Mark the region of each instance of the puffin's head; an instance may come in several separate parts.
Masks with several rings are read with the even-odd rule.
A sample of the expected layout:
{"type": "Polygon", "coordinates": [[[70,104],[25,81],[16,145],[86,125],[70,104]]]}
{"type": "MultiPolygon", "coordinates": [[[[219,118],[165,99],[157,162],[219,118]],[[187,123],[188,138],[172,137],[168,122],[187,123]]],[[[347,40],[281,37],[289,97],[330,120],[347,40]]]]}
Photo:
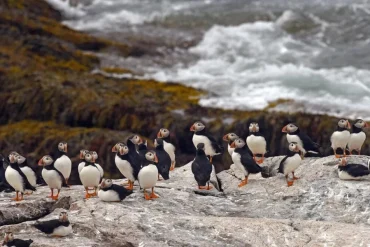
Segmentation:
{"type": "Polygon", "coordinates": [[[351,129],[351,127],[350,122],[346,119],[340,119],[338,122],[338,127],[347,129],[351,129]]]}
{"type": "Polygon", "coordinates": [[[162,146],[163,146],[163,140],[159,138],[156,138],[154,141],[154,145],[155,147],[162,146]]]}
{"type": "Polygon", "coordinates": [[[58,145],[58,150],[64,153],[67,153],[67,143],[65,142],[60,142],[58,145]]]}
{"type": "Polygon", "coordinates": [[[196,122],[191,126],[190,131],[197,132],[202,131],[205,127],[206,126],[202,123],[200,122],[196,122]]]}
{"type": "Polygon", "coordinates": [[[67,212],[61,212],[59,215],[59,221],[62,222],[67,222],[68,220],[68,216],[67,212]]]}
{"type": "Polygon", "coordinates": [[[249,132],[251,133],[255,133],[259,132],[259,124],[255,122],[251,122],[253,123],[250,123],[249,128],[249,132]]]}
{"type": "Polygon", "coordinates": [[[12,163],[13,164],[17,162],[17,158],[19,154],[18,153],[13,151],[13,152],[10,153],[8,157],[11,164],[12,163]]]}
{"type": "Polygon", "coordinates": [[[26,160],[26,158],[18,154],[17,156],[16,154],[16,160],[18,164],[23,164],[26,160]]]}
{"type": "Polygon", "coordinates": [[[293,152],[297,152],[296,153],[300,151],[298,144],[295,142],[293,142],[289,144],[289,150],[293,152]]]}
{"type": "Polygon", "coordinates": [[[230,147],[233,148],[240,148],[244,147],[246,143],[241,138],[237,138],[235,141],[230,144],[230,147]]]}
{"type": "Polygon", "coordinates": [[[344,157],[338,159],[339,164],[337,165],[342,166],[348,165],[347,164],[347,159],[344,157]]]}
{"type": "Polygon", "coordinates": [[[6,232],[4,237],[3,246],[7,244],[7,243],[12,241],[14,240],[14,236],[12,232],[6,232]]]}
{"type": "Polygon", "coordinates": [[[52,164],[53,162],[53,160],[51,156],[50,155],[46,155],[44,156],[39,160],[38,165],[41,166],[47,166],[52,164]]]}
{"type": "Polygon", "coordinates": [[[361,119],[357,119],[354,124],[354,126],[355,126],[360,129],[368,128],[370,126],[366,123],[368,122],[366,122],[361,119]]]}
{"type": "Polygon", "coordinates": [[[225,135],[224,134],[223,139],[226,143],[227,142],[237,140],[235,139],[240,138],[234,133],[229,133],[225,135]]]}
{"type": "Polygon", "coordinates": [[[167,138],[169,136],[170,132],[169,130],[165,128],[161,128],[157,134],[157,138],[167,138]]]}
{"type": "Polygon", "coordinates": [[[155,152],[153,151],[148,151],[145,155],[145,157],[148,161],[156,163],[158,163],[158,159],[155,152]]]}
{"type": "Polygon", "coordinates": [[[125,146],[125,144],[123,143],[117,143],[113,146],[112,151],[113,152],[117,153],[119,150],[120,146],[125,146]]]}
{"type": "Polygon", "coordinates": [[[198,143],[197,148],[197,150],[205,150],[205,146],[204,143],[198,143]]]}
{"type": "Polygon", "coordinates": [[[129,148],[125,145],[124,144],[120,146],[119,147],[118,151],[120,155],[124,155],[128,153],[129,152],[129,148]]]}
{"type": "Polygon", "coordinates": [[[129,137],[129,140],[136,145],[138,145],[142,143],[143,143],[143,141],[141,137],[137,135],[133,135],[130,139],[129,137]]]}
{"type": "Polygon", "coordinates": [[[82,160],[84,160],[85,156],[85,154],[89,152],[90,151],[86,150],[82,149],[84,150],[80,150],[80,154],[79,158],[82,160]]]}
{"type": "Polygon", "coordinates": [[[294,123],[291,123],[287,124],[287,125],[283,127],[282,132],[288,133],[292,133],[298,130],[298,128],[294,123]]]}
{"type": "Polygon", "coordinates": [[[92,151],[91,153],[95,161],[98,159],[98,155],[96,151],[92,151]]]}
{"type": "Polygon", "coordinates": [[[110,188],[112,185],[113,184],[111,179],[103,179],[100,185],[100,188],[110,188]]]}
{"type": "Polygon", "coordinates": [[[93,154],[92,156],[92,152],[89,152],[85,154],[85,161],[91,163],[95,163],[95,160],[93,154]]]}

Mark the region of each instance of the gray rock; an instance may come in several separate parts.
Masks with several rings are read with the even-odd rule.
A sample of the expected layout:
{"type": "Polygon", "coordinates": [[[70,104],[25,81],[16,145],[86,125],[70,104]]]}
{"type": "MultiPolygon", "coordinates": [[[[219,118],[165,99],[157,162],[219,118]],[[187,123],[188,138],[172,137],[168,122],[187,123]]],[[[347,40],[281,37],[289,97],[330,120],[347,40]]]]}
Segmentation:
{"type": "MultiPolygon", "coordinates": [[[[34,195],[28,196],[24,202],[16,203],[9,200],[13,194],[1,194],[0,204],[2,214],[7,216],[3,224],[13,224],[0,227],[1,232],[12,230],[18,238],[26,239],[30,238],[35,241],[34,246],[50,247],[55,246],[86,246],[199,246],[363,246],[370,241],[370,193],[368,189],[370,181],[341,181],[338,177],[333,156],[320,159],[306,158],[296,172],[300,179],[291,187],[287,187],[284,176],[280,174],[265,179],[260,176],[251,177],[248,184],[241,188],[237,188],[242,174],[232,166],[230,170],[221,172],[211,179],[215,182],[219,180],[223,192],[213,189],[209,191],[199,191],[192,174],[190,163],[170,173],[171,180],[160,181],[155,191],[161,197],[152,201],[144,200],[143,195],[136,184],[135,192],[120,203],[110,203],[102,202],[97,198],[85,200],[83,186],[74,186],[61,192],[61,198],[57,203],[45,198],[50,191],[45,187],[40,187],[34,195]],[[30,226],[40,217],[44,220],[56,217],[64,208],[68,208],[69,217],[73,227],[73,235],[60,239],[52,239],[30,226]],[[40,207],[49,209],[40,213],[40,207]],[[19,215],[24,215],[18,221],[19,215]]],[[[360,157],[348,159],[365,165],[368,157],[360,157]]],[[[275,164],[279,157],[265,160],[266,166],[275,164]]]]}

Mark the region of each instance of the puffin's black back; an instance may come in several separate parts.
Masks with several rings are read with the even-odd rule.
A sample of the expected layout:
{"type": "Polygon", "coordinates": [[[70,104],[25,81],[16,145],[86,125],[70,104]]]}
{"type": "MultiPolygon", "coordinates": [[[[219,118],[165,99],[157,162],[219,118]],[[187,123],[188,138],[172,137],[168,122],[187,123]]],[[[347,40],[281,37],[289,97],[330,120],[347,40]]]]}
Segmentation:
{"type": "Polygon", "coordinates": [[[37,222],[36,224],[32,225],[39,230],[47,234],[49,234],[53,233],[54,229],[60,226],[63,226],[68,227],[70,223],[68,222],[70,221],[65,222],[61,222],[61,221],[57,219],[54,219],[49,221],[37,222]]]}
{"type": "Polygon", "coordinates": [[[0,191],[6,190],[7,189],[14,190],[8,183],[6,180],[5,175],[5,171],[9,163],[6,158],[2,155],[0,153],[0,191]]]}
{"type": "Polygon", "coordinates": [[[292,151],[288,150],[288,154],[281,160],[278,170],[279,173],[284,173],[284,168],[286,160],[291,157],[295,155],[296,153],[292,151]]]}
{"type": "Polygon", "coordinates": [[[338,166],[338,169],[342,171],[345,171],[350,175],[354,177],[358,177],[370,175],[370,170],[366,166],[359,164],[348,164],[344,166],[338,166]]]}
{"type": "Polygon", "coordinates": [[[171,164],[171,159],[167,152],[164,149],[163,145],[158,145],[155,150],[158,161],[157,166],[159,174],[163,177],[164,180],[168,180],[169,178],[169,172],[171,164]]]}
{"type": "Polygon", "coordinates": [[[224,150],[224,149],[223,145],[220,145],[216,140],[214,137],[207,133],[205,129],[202,130],[194,133],[196,135],[200,135],[205,136],[210,140],[212,147],[215,151],[216,153],[220,153],[222,154],[224,150]]]}
{"type": "Polygon", "coordinates": [[[13,163],[15,164],[10,164],[10,167],[17,171],[21,176],[23,180],[24,188],[29,190],[36,191],[36,188],[31,185],[28,180],[25,174],[22,172],[17,163],[13,163]]]}
{"type": "Polygon", "coordinates": [[[200,149],[197,149],[195,159],[192,164],[192,171],[194,175],[194,177],[197,182],[199,186],[206,186],[206,184],[210,179],[212,171],[212,165],[209,160],[205,154],[204,150],[200,149]]]}
{"type": "Polygon", "coordinates": [[[247,145],[246,145],[241,148],[237,148],[233,151],[240,154],[240,159],[242,164],[248,172],[254,174],[258,173],[262,171],[262,169],[255,161],[249,153],[249,148],[248,150],[247,145]]]}
{"type": "MultiPolygon", "coordinates": [[[[61,178],[62,183],[62,187],[68,187],[68,185],[67,185],[63,175],[59,170],[55,168],[54,164],[55,164],[54,160],[53,163],[51,165],[45,166],[42,168],[48,170],[53,170],[57,172],[61,178]]],[[[85,161],[85,166],[89,163],[85,161]]]]}
{"type": "Polygon", "coordinates": [[[122,200],[124,199],[129,195],[133,193],[133,191],[131,190],[126,189],[125,187],[114,184],[112,184],[112,186],[108,188],[101,188],[101,190],[105,191],[112,190],[116,192],[119,196],[120,200],[122,200]]]}
{"type": "Polygon", "coordinates": [[[147,146],[143,143],[138,146],[138,150],[140,158],[141,167],[146,166],[148,163],[145,157],[145,155],[148,151],[147,146]]]}
{"type": "Polygon", "coordinates": [[[128,155],[128,159],[127,159],[130,163],[134,171],[134,176],[136,180],[141,167],[141,160],[140,156],[136,150],[136,146],[129,138],[127,141],[127,146],[129,149],[128,155]]]}
{"type": "Polygon", "coordinates": [[[13,241],[9,241],[6,246],[7,246],[11,247],[9,246],[22,247],[29,247],[33,241],[34,240],[28,239],[30,240],[14,239],[13,241]]]}

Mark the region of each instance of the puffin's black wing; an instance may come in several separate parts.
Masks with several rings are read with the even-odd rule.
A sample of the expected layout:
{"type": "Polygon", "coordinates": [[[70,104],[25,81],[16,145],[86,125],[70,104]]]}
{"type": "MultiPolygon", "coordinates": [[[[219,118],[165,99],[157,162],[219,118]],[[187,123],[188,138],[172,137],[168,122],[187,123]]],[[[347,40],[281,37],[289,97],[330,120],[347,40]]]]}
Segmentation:
{"type": "Polygon", "coordinates": [[[320,153],[319,150],[320,145],[312,141],[312,140],[309,136],[302,132],[299,132],[298,135],[300,139],[301,139],[304,146],[304,149],[307,151],[313,151],[319,153],[320,153]]]}
{"type": "Polygon", "coordinates": [[[245,149],[244,152],[240,153],[241,157],[241,161],[243,165],[247,170],[250,173],[258,173],[262,171],[262,169],[249,154],[247,149],[245,149]]]}
{"type": "Polygon", "coordinates": [[[216,152],[217,153],[223,153],[224,149],[222,145],[221,145],[216,141],[214,137],[213,137],[207,133],[207,134],[204,135],[210,140],[210,141],[213,148],[216,152]]]}
{"type": "Polygon", "coordinates": [[[159,174],[163,177],[164,180],[168,180],[169,178],[169,172],[171,165],[171,159],[167,152],[163,150],[156,150],[156,154],[158,158],[158,163],[157,165],[159,174]]]}
{"type": "Polygon", "coordinates": [[[196,157],[192,164],[192,171],[194,175],[194,177],[197,182],[199,186],[205,186],[206,184],[210,179],[212,171],[212,164],[210,164],[209,160],[208,160],[205,155],[204,158],[196,157]]]}
{"type": "Polygon", "coordinates": [[[128,196],[134,192],[131,190],[127,190],[125,187],[114,184],[113,183],[111,189],[118,193],[120,200],[122,200],[126,198],[128,196]]]}
{"type": "Polygon", "coordinates": [[[54,170],[58,173],[61,178],[62,182],[62,187],[68,187],[68,185],[67,185],[63,175],[59,170],[55,168],[54,164],[51,166],[53,166],[53,170],[54,170]]]}
{"type": "Polygon", "coordinates": [[[29,247],[33,241],[34,240],[28,239],[30,240],[14,239],[13,241],[6,243],[8,244],[7,246],[23,247],[29,247]]]}
{"type": "Polygon", "coordinates": [[[286,156],[281,160],[278,170],[279,173],[284,173],[284,164],[288,157],[289,156],[286,156]]]}
{"type": "Polygon", "coordinates": [[[34,191],[36,191],[36,188],[31,185],[28,180],[26,176],[21,170],[17,164],[14,169],[20,174],[23,180],[23,181],[25,188],[26,189],[34,191]]]}
{"type": "Polygon", "coordinates": [[[349,174],[355,177],[365,176],[370,174],[370,170],[366,167],[364,165],[358,164],[348,164],[347,166],[347,170],[348,174],[349,174]]]}
{"type": "Polygon", "coordinates": [[[32,225],[39,230],[47,234],[49,234],[53,233],[54,229],[62,225],[62,224],[63,223],[56,219],[54,219],[49,221],[37,222],[36,224],[32,225]]]}

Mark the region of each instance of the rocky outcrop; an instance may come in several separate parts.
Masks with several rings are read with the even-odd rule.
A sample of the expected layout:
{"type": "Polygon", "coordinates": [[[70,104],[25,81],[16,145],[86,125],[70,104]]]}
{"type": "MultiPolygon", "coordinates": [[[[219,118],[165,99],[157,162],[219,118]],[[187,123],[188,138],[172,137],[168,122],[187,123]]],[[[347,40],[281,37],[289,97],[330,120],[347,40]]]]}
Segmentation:
{"type": "MultiPolygon", "coordinates": [[[[237,185],[240,181],[238,172],[232,165],[230,170],[219,173],[215,179],[221,182],[223,192],[216,190],[199,192],[192,176],[190,163],[170,173],[171,180],[158,182],[156,192],[161,198],[151,201],[145,201],[142,193],[136,184],[134,193],[120,203],[103,203],[97,198],[85,200],[82,186],[73,186],[69,189],[64,189],[57,203],[45,198],[50,191],[45,187],[39,187],[37,191],[23,202],[17,203],[9,201],[11,194],[2,194],[1,203],[3,214],[12,208],[29,208],[22,223],[0,227],[1,232],[12,230],[17,237],[25,239],[32,238],[35,242],[35,246],[92,246],[300,246],[363,246],[370,241],[370,216],[369,203],[370,193],[368,189],[370,181],[343,181],[338,179],[334,157],[317,159],[306,158],[296,173],[301,178],[291,187],[287,187],[283,176],[278,175],[265,179],[258,177],[250,178],[248,185],[239,189],[237,185]],[[36,209],[42,205],[49,205],[50,214],[38,220],[44,220],[57,217],[58,213],[67,208],[73,227],[73,235],[62,239],[52,239],[30,227],[40,216],[36,209]]],[[[349,161],[366,164],[368,156],[350,158],[349,161]]],[[[14,223],[19,214],[14,213],[7,216],[7,223],[14,223]]],[[[122,180],[114,181],[120,184],[122,180]]]]}

